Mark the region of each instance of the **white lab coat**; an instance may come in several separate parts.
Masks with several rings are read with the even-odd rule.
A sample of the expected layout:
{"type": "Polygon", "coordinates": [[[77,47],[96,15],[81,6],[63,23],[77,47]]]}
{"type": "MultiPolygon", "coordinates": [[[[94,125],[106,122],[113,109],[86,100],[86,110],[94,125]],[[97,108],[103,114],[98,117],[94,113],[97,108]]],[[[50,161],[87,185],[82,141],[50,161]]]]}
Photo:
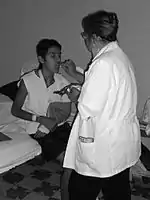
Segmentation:
{"type": "Polygon", "coordinates": [[[78,108],[79,112],[73,125],[67,147],[63,166],[69,168],[75,169],[75,171],[83,175],[99,177],[110,177],[120,172],[133,165],[138,161],[141,151],[141,146],[140,129],[136,114],[137,96],[137,92],[136,83],[132,66],[128,58],[120,48],[117,42],[112,42],[107,45],[97,54],[85,75],[85,81],[83,85],[79,99],[78,108]]]}

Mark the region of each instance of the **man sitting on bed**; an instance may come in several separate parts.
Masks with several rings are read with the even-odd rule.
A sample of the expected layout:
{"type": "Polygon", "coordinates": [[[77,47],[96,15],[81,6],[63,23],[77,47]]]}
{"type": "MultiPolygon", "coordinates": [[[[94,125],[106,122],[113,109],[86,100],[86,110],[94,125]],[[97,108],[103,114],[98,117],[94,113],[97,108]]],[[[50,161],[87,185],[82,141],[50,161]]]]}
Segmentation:
{"type": "Polygon", "coordinates": [[[25,128],[26,132],[31,135],[31,137],[38,141],[42,148],[42,154],[46,160],[55,159],[60,153],[64,151],[67,143],[70,132],[70,125],[66,121],[70,115],[71,109],[71,102],[66,94],[62,95],[56,94],[55,91],[59,91],[64,87],[69,84],[68,82],[62,75],[58,74],[60,66],[61,60],[61,46],[56,40],[50,39],[43,39],[39,41],[36,47],[36,51],[39,63],[39,67],[37,69],[30,72],[22,76],[17,94],[12,106],[11,113],[15,116],[24,120],[25,128]]]}

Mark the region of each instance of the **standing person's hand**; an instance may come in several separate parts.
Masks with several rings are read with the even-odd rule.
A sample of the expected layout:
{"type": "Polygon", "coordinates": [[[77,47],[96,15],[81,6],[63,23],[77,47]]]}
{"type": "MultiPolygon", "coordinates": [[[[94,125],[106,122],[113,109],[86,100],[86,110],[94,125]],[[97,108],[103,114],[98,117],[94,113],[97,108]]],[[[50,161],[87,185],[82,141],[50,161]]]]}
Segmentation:
{"type": "Polygon", "coordinates": [[[65,60],[64,63],[63,61],[61,65],[65,72],[71,76],[75,77],[73,76],[77,73],[76,69],[76,66],[74,62],[70,59],[67,59],[69,60],[65,60]]]}
{"type": "Polygon", "coordinates": [[[71,91],[67,93],[68,97],[71,101],[72,102],[77,103],[79,95],[80,95],[80,91],[77,89],[73,87],[69,90],[71,91]]]}

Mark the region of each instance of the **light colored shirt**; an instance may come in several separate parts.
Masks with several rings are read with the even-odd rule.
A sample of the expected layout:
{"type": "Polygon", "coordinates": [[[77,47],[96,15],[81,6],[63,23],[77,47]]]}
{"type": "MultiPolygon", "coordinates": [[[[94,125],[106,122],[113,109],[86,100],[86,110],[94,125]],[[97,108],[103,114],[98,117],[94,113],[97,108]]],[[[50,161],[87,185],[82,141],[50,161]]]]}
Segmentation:
{"type": "MultiPolygon", "coordinates": [[[[33,59],[33,60],[30,61],[25,63],[24,64],[21,69],[21,74],[20,78],[21,77],[26,74],[38,68],[39,64],[39,62],[38,61],[33,59]]],[[[71,76],[67,74],[61,66],[60,67],[59,74],[65,78],[68,82],[68,84],[71,83],[78,83],[78,81],[71,76]]],[[[70,115],[66,121],[67,122],[71,125],[69,126],[71,126],[73,122],[77,111],[76,106],[73,102],[71,105],[71,111],[70,115]]],[[[78,71],[83,74],[84,72],[84,71],[81,67],[77,67],[77,71],[78,71]]]]}
{"type": "MultiPolygon", "coordinates": [[[[64,87],[70,83],[64,78],[64,77],[59,74],[55,74],[54,76],[55,82],[47,88],[44,78],[41,71],[39,71],[39,73],[40,77],[37,76],[34,71],[31,72],[23,76],[22,79],[23,79],[28,92],[25,102],[23,106],[23,109],[31,113],[38,115],[46,116],[47,110],[50,103],[55,102],[70,102],[70,101],[67,95],[63,95],[62,98],[60,95],[52,93],[55,91],[60,90],[64,87]]],[[[26,129],[27,133],[31,134],[36,132],[38,127],[39,123],[35,122],[26,121],[26,129]]]]}
{"type": "Polygon", "coordinates": [[[69,168],[75,169],[76,172],[83,175],[99,177],[109,177],[118,173],[135,164],[139,159],[141,151],[141,142],[139,125],[136,114],[137,98],[137,90],[135,78],[132,65],[127,57],[117,44],[117,42],[111,42],[102,49],[95,57],[85,75],[85,79],[78,102],[78,108],[79,112],[73,125],[67,147],[63,166],[69,168]]]}

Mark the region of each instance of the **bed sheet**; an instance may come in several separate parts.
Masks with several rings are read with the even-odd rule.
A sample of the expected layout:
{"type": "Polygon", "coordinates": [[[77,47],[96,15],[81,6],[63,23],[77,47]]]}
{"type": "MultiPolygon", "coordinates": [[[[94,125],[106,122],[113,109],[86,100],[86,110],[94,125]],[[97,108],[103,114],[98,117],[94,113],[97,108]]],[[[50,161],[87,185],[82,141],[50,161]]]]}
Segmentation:
{"type": "Polygon", "coordinates": [[[31,159],[40,154],[41,154],[41,149],[40,145],[27,134],[23,134],[25,131],[22,127],[17,125],[20,123],[19,119],[11,115],[11,111],[12,101],[5,97],[0,96],[0,131],[2,132],[11,138],[12,138],[12,140],[6,141],[1,141],[0,144],[0,173],[2,173],[31,159]]]}
{"type": "Polygon", "coordinates": [[[8,136],[13,139],[8,141],[2,142],[1,140],[0,145],[0,173],[2,173],[29,160],[33,158],[41,153],[41,148],[39,144],[29,136],[25,134],[15,133],[7,133],[8,136]]]}

